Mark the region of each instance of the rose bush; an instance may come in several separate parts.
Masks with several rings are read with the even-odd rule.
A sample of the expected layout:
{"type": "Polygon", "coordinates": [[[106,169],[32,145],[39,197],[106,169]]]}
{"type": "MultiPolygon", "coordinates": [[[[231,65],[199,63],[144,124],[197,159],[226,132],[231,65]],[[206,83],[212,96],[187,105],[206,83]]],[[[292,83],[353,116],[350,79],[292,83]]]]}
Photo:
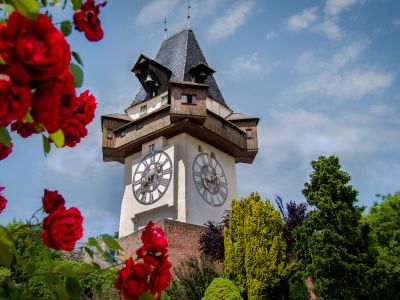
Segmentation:
{"type": "Polygon", "coordinates": [[[131,257],[125,261],[125,265],[119,272],[119,276],[115,284],[116,287],[126,300],[136,300],[148,292],[159,300],[162,291],[166,290],[172,278],[171,269],[171,264],[168,260],[168,242],[162,228],[156,227],[153,221],[149,223],[142,232],[141,239],[144,245],[136,251],[138,258],[141,262],[135,263],[131,257]]]}

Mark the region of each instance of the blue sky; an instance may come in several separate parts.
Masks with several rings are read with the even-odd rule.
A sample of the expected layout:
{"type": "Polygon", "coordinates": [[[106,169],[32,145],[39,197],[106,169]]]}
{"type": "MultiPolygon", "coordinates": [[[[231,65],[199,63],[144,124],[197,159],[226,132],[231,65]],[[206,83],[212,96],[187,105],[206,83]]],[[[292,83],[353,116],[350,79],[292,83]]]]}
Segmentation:
{"type": "MultiPolygon", "coordinates": [[[[311,171],[310,162],[322,155],[338,155],[341,161],[342,168],[352,176],[352,184],[359,192],[359,204],[370,206],[376,198],[375,193],[387,194],[400,190],[400,79],[400,2],[396,0],[259,1],[191,0],[192,12],[191,25],[211,67],[216,70],[216,79],[227,103],[233,110],[260,117],[259,132],[260,150],[252,165],[237,164],[238,196],[245,196],[256,190],[264,197],[279,195],[286,201],[304,201],[301,191],[311,171]]],[[[118,0],[109,2],[100,14],[106,38],[97,43],[88,43],[82,34],[75,32],[68,38],[72,48],[80,53],[85,65],[85,87],[95,94],[99,103],[95,120],[89,127],[89,136],[73,149],[53,149],[46,159],[43,154],[40,135],[25,140],[14,136],[14,152],[0,164],[0,185],[6,187],[4,194],[9,200],[8,208],[0,215],[0,224],[6,224],[14,218],[21,220],[27,219],[40,206],[43,189],[59,190],[67,200],[67,206],[78,206],[85,216],[85,237],[118,231],[119,213],[123,190],[123,166],[118,163],[106,163],[102,162],[101,145],[100,115],[122,111],[129,105],[139,88],[139,83],[129,70],[141,53],[154,57],[163,39],[163,20],[167,16],[168,36],[186,27],[186,0],[161,0],[139,1],[118,0]]],[[[64,13],[56,13],[56,17],[62,19],[64,13]]]]}

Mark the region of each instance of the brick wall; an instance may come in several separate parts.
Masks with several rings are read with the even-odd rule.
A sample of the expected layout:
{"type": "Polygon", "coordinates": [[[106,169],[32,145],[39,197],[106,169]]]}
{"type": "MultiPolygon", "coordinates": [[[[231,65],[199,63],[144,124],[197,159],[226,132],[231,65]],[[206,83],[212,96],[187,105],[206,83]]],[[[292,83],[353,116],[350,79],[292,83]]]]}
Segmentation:
{"type": "MultiPolygon", "coordinates": [[[[205,227],[176,221],[165,219],[156,222],[156,226],[161,227],[164,231],[168,240],[169,244],[168,250],[169,260],[172,264],[174,266],[178,265],[180,261],[186,257],[194,255],[200,255],[198,247],[198,241],[202,232],[206,229],[205,227]]],[[[119,255],[119,259],[125,259],[131,256],[136,259],[135,251],[143,245],[140,239],[142,229],[127,236],[118,239],[118,241],[125,250],[125,252],[119,255]]]]}

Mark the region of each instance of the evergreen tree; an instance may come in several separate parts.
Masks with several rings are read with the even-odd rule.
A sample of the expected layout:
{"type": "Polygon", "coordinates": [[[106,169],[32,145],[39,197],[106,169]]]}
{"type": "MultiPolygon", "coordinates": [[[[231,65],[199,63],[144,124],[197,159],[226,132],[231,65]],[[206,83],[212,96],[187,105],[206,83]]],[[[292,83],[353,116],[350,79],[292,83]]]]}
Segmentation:
{"type": "Polygon", "coordinates": [[[263,202],[259,195],[252,193],[248,198],[240,200],[233,200],[229,226],[225,231],[225,270],[226,276],[234,282],[245,299],[253,300],[260,299],[279,299],[281,296],[281,290],[282,282],[287,278],[290,268],[287,264],[286,259],[286,244],[283,235],[283,229],[284,223],[278,211],[276,211],[270,201],[263,202]]]}
{"type": "Polygon", "coordinates": [[[363,220],[372,227],[372,233],[375,239],[378,253],[377,261],[374,270],[373,288],[371,294],[376,299],[386,300],[387,299],[400,299],[399,289],[400,283],[400,196],[400,192],[393,195],[382,196],[382,202],[374,204],[369,213],[363,220]]]}
{"type": "Polygon", "coordinates": [[[297,243],[296,247],[301,256],[300,267],[306,277],[311,276],[314,282],[315,291],[319,299],[366,299],[368,291],[366,290],[367,282],[366,276],[370,270],[369,266],[373,263],[369,251],[368,228],[359,226],[363,208],[355,206],[358,192],[349,184],[350,177],[346,172],[342,171],[337,156],[322,157],[311,163],[314,170],[310,176],[310,181],[304,185],[303,193],[308,203],[315,208],[304,221],[302,225],[294,229],[297,243]]]}

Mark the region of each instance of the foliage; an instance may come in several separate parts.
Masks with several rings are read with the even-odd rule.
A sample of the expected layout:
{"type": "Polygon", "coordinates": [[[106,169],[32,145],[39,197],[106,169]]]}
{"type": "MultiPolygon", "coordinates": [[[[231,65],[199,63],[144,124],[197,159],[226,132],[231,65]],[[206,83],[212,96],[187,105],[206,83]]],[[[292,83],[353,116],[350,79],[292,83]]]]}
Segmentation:
{"type": "Polygon", "coordinates": [[[230,218],[229,227],[225,229],[225,270],[226,276],[234,282],[245,299],[278,299],[281,297],[282,287],[292,267],[286,263],[286,244],[283,235],[283,221],[278,211],[273,206],[269,200],[263,202],[260,196],[253,192],[249,197],[241,200],[233,200],[230,218]]]}
{"type": "Polygon", "coordinates": [[[284,235],[287,246],[287,255],[289,261],[294,261],[297,257],[296,253],[294,249],[294,245],[295,241],[292,233],[295,228],[301,225],[306,217],[307,203],[301,203],[297,204],[296,202],[292,201],[286,204],[286,212],[283,207],[282,198],[277,195],[275,201],[277,204],[281,213],[285,223],[284,230],[284,235]]]}
{"type": "Polygon", "coordinates": [[[308,290],[304,280],[298,274],[294,274],[289,280],[288,282],[289,288],[289,299],[292,300],[308,300],[309,298],[308,290]]]}
{"type": "Polygon", "coordinates": [[[202,254],[208,257],[217,261],[224,261],[224,239],[223,234],[224,228],[228,226],[229,222],[229,211],[226,211],[222,218],[222,220],[218,223],[209,221],[205,224],[207,228],[201,235],[199,241],[199,247],[202,254]]]}
{"type": "Polygon", "coordinates": [[[0,267],[0,289],[11,299],[49,299],[68,298],[68,292],[66,283],[69,278],[76,279],[79,284],[77,285],[80,297],[87,298],[91,298],[96,297],[104,299],[104,293],[114,289],[114,282],[116,278],[116,272],[113,270],[100,270],[92,265],[81,262],[69,261],[64,259],[61,251],[55,251],[44,246],[41,240],[41,232],[34,228],[17,223],[8,224],[7,230],[12,233],[14,243],[13,254],[18,261],[9,268],[0,267]]]}
{"type": "Polygon", "coordinates": [[[369,226],[360,226],[361,213],[363,209],[354,205],[357,200],[357,192],[349,183],[350,177],[346,172],[342,171],[337,157],[322,157],[311,163],[314,170],[310,176],[310,181],[304,185],[303,193],[307,200],[308,204],[314,206],[315,210],[311,211],[301,226],[295,229],[297,248],[301,256],[299,268],[303,273],[304,277],[311,276],[314,282],[315,291],[319,299],[364,299],[368,294],[367,285],[368,275],[374,262],[374,257],[369,236],[369,226]]]}
{"type": "Polygon", "coordinates": [[[377,299],[399,299],[399,293],[398,288],[400,284],[400,202],[400,192],[393,195],[382,196],[382,203],[375,203],[371,209],[369,214],[365,216],[364,221],[372,227],[372,234],[375,239],[378,252],[377,262],[374,269],[373,288],[371,295],[377,299]]]}
{"type": "Polygon", "coordinates": [[[217,300],[215,299],[224,300],[243,300],[238,290],[232,281],[229,280],[224,278],[215,278],[210,285],[206,290],[204,296],[201,300],[217,300]]]}
{"type": "Polygon", "coordinates": [[[162,300],[173,300],[177,299],[194,300],[198,300],[202,298],[208,286],[210,285],[214,278],[220,277],[220,275],[216,268],[215,264],[210,260],[204,257],[200,257],[192,256],[194,257],[189,257],[181,262],[179,266],[174,267],[173,272],[175,276],[165,293],[161,297],[162,300]]]}

